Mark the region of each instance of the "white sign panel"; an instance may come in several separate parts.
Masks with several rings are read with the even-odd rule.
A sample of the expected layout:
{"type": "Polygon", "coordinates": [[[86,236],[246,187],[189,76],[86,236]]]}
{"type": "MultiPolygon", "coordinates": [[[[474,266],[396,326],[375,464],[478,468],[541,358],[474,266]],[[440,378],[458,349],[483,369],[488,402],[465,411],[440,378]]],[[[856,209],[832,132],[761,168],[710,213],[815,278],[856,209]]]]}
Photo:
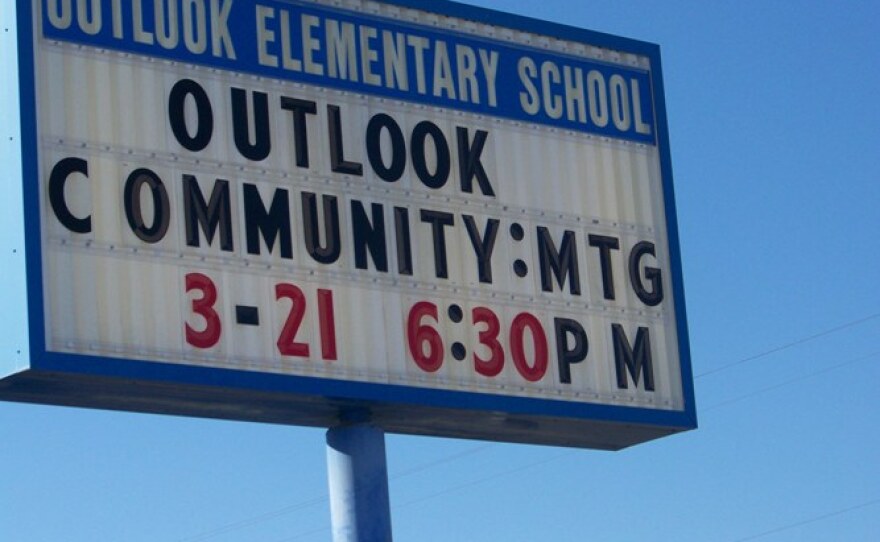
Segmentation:
{"type": "MultiPolygon", "coordinates": [[[[41,0],[19,10],[29,24],[21,88],[32,95],[33,148],[26,148],[26,209],[40,228],[25,226],[41,275],[31,278],[31,327],[40,348],[31,369],[206,387],[220,381],[244,394],[229,405],[248,406],[248,393],[269,391],[326,405],[316,419],[291,416],[292,423],[316,423],[354,407],[369,410],[393,430],[614,448],[695,425],[657,48],[650,45],[507,16],[499,27],[492,12],[442,2],[425,12],[416,2],[152,1],[132,3],[41,0]],[[560,430],[592,429],[597,424],[647,427],[637,436],[559,437],[560,430]],[[489,422],[500,413],[535,424],[534,436],[489,422]],[[431,414],[422,425],[387,413],[408,405],[431,414]],[[244,384],[241,375],[259,375],[259,384],[244,384]],[[447,424],[428,421],[450,411],[447,424]],[[541,420],[562,425],[543,431],[541,420]]],[[[140,405],[108,404],[112,407],[190,413],[184,406],[151,406],[147,396],[140,405]]]]}

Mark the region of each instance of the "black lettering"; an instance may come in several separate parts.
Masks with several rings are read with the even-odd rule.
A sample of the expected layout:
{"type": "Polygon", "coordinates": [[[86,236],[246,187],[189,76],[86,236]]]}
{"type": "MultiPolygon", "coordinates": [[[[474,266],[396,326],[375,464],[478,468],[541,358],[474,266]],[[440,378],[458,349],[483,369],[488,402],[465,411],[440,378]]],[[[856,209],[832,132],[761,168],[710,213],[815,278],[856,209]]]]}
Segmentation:
{"type": "Polygon", "coordinates": [[[615,294],[611,260],[610,255],[610,249],[619,250],[619,241],[617,238],[590,234],[588,238],[590,246],[599,248],[600,252],[600,259],[603,287],[603,294],[605,299],[610,300],[615,299],[615,294]]]}
{"type": "Polygon", "coordinates": [[[184,212],[185,218],[186,240],[188,246],[199,247],[199,227],[204,234],[210,247],[213,242],[214,237],[219,229],[221,251],[230,251],[234,249],[229,186],[229,182],[222,179],[217,179],[212,189],[210,201],[206,202],[196,178],[191,175],[183,175],[184,212]]]}
{"type": "Polygon", "coordinates": [[[361,163],[347,161],[344,157],[344,153],[341,122],[340,107],[333,105],[327,105],[331,166],[331,170],[337,173],[348,174],[358,176],[363,176],[363,167],[361,163]]]}
{"type": "Polygon", "coordinates": [[[308,192],[302,192],[301,197],[303,212],[303,219],[304,237],[307,251],[314,260],[323,264],[330,264],[335,262],[339,259],[341,249],[338,204],[336,196],[322,195],[322,203],[325,245],[320,244],[320,228],[318,223],[316,194],[308,192]]]}
{"type": "Polygon", "coordinates": [[[292,112],[294,136],[294,147],[296,163],[297,167],[304,168],[309,168],[308,136],[306,124],[306,114],[313,115],[317,113],[316,102],[281,96],[281,108],[292,112]]]}
{"type": "Polygon", "coordinates": [[[569,290],[572,295],[581,295],[580,285],[579,270],[575,240],[575,232],[567,230],[564,233],[560,251],[557,251],[548,229],[544,227],[537,227],[537,234],[542,290],[548,292],[553,292],[553,276],[555,276],[558,286],[562,288],[567,276],[569,279],[569,290]]]}
{"type": "Polygon", "coordinates": [[[473,193],[473,187],[472,182],[475,177],[483,195],[494,197],[495,194],[481,161],[481,155],[489,133],[483,130],[477,130],[472,144],[470,143],[467,128],[457,126],[456,130],[459,155],[459,167],[461,190],[466,193],[473,193]]]}
{"type": "Polygon", "coordinates": [[[155,173],[148,169],[141,168],[134,171],[129,175],[124,188],[124,204],[126,216],[131,229],[138,238],[147,243],[157,243],[163,238],[168,229],[170,221],[170,207],[168,195],[163,183],[155,173]],[[141,192],[144,185],[149,186],[153,204],[153,226],[147,226],[143,216],[141,202],[141,192]]]}
{"type": "Polygon", "coordinates": [[[91,215],[84,218],[78,218],[71,213],[66,201],[64,193],[65,184],[72,173],[79,173],[88,177],[88,162],[82,159],[73,157],[61,159],[53,168],[49,178],[49,198],[52,209],[59,222],[72,232],[84,234],[92,231],[91,215]]]}
{"type": "Polygon", "coordinates": [[[388,268],[384,221],[383,205],[375,203],[371,204],[372,219],[368,217],[363,205],[360,201],[351,200],[351,212],[353,241],[355,256],[355,266],[359,269],[368,269],[367,254],[368,250],[378,271],[387,272],[388,268]]]}
{"type": "Polygon", "coordinates": [[[612,324],[612,333],[615,358],[618,389],[628,389],[627,370],[635,386],[638,386],[640,373],[644,375],[644,386],[646,391],[655,391],[649,329],[645,327],[638,327],[634,348],[630,345],[623,327],[618,324],[612,324]]]}
{"type": "Polygon", "coordinates": [[[582,325],[573,319],[561,318],[554,318],[557,352],[557,359],[561,383],[571,384],[570,366],[575,363],[580,363],[587,357],[589,349],[589,343],[587,335],[582,325]],[[569,337],[573,337],[575,343],[569,348],[569,337]]]}
{"type": "Polygon", "coordinates": [[[234,142],[240,154],[251,161],[262,161],[268,156],[271,149],[270,129],[268,105],[268,97],[266,93],[254,91],[252,100],[254,113],[254,143],[250,142],[249,118],[247,102],[247,90],[232,87],[231,92],[234,142]]]}
{"type": "Polygon", "coordinates": [[[645,266],[645,277],[651,284],[651,289],[650,291],[645,288],[640,273],[640,262],[645,253],[655,257],[655,248],[654,244],[647,241],[641,241],[634,246],[630,254],[629,263],[629,272],[634,291],[641,301],[649,306],[655,306],[662,302],[664,295],[660,268],[645,266]]]}
{"type": "Polygon", "coordinates": [[[434,253],[435,275],[438,278],[448,278],[447,258],[446,254],[445,231],[445,227],[454,225],[454,214],[429,210],[421,210],[420,215],[422,222],[431,224],[432,228],[432,236],[434,253]]]}
{"type": "Polygon", "coordinates": [[[498,219],[487,219],[485,233],[482,238],[477,228],[474,218],[469,215],[463,215],[463,219],[477,259],[479,279],[481,283],[492,283],[492,278],[491,257],[493,252],[499,226],[500,222],[498,219]]]}
{"type": "Polygon", "coordinates": [[[412,252],[408,209],[401,207],[394,207],[393,211],[395,224],[398,271],[401,275],[413,275],[413,269],[412,252]]]}
{"type": "Polygon", "coordinates": [[[406,146],[404,136],[398,124],[388,114],[377,114],[370,119],[366,131],[366,143],[368,159],[372,168],[381,179],[388,182],[394,182],[400,179],[404,172],[406,161],[406,146]],[[391,141],[391,164],[387,167],[382,156],[381,141],[381,133],[383,129],[388,131],[391,141]]]}
{"type": "Polygon", "coordinates": [[[279,240],[279,250],[281,258],[292,259],[292,241],[288,193],[286,189],[279,188],[274,191],[269,210],[266,209],[256,185],[245,183],[243,187],[244,210],[245,214],[247,253],[259,255],[261,251],[260,237],[262,236],[269,253],[273,252],[276,239],[279,240]]]}
{"type": "Polygon", "coordinates": [[[426,186],[433,189],[439,189],[445,185],[449,176],[451,164],[449,147],[441,128],[429,121],[422,121],[415,126],[411,138],[412,165],[420,181],[426,186]],[[436,166],[433,175],[429,170],[425,151],[426,141],[430,135],[435,148],[436,166]]]}
{"type": "Polygon", "coordinates": [[[194,81],[187,78],[179,81],[173,86],[169,96],[169,103],[168,107],[169,119],[173,134],[179,143],[186,149],[193,152],[201,151],[210,143],[213,131],[213,113],[210,101],[204,89],[194,81]],[[195,135],[191,137],[187,126],[185,111],[187,97],[193,98],[197,114],[197,125],[195,135]]]}

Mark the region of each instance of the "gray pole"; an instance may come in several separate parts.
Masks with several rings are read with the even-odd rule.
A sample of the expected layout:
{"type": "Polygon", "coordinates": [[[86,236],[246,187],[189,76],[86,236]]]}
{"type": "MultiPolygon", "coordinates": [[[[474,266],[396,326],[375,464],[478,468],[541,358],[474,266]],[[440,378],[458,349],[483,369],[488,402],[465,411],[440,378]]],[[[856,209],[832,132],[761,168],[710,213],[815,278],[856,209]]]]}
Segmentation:
{"type": "Polygon", "coordinates": [[[366,423],[350,424],[329,429],[326,436],[327,446],[327,459],[333,542],[391,542],[392,536],[384,432],[379,428],[366,423]]]}

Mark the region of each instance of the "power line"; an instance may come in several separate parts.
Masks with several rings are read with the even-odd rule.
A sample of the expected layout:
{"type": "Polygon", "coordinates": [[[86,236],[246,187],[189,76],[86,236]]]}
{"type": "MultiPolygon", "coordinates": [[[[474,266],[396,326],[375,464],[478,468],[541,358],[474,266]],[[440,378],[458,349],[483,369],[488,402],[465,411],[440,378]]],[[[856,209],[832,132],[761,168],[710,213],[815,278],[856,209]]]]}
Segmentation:
{"type": "MultiPolygon", "coordinates": [[[[508,476],[576,453],[573,451],[567,451],[547,458],[531,462],[503,471],[474,480],[469,481],[464,483],[413,499],[399,505],[393,506],[392,509],[395,510],[409,506],[444,495],[458,491],[496,479],[508,476]]],[[[331,527],[325,527],[320,529],[316,529],[300,533],[291,537],[282,539],[276,542],[290,542],[304,538],[308,536],[329,530],[331,527]]]]}
{"type": "Polygon", "coordinates": [[[423,501],[432,499],[440,496],[458,491],[472,486],[477,485],[499,478],[504,477],[568,456],[573,455],[575,451],[567,451],[547,458],[532,462],[474,480],[424,496],[413,499],[394,507],[395,509],[413,505],[423,501]]]}
{"type": "MultiPolygon", "coordinates": [[[[283,507],[211,529],[195,535],[178,540],[178,542],[198,542],[256,525],[268,520],[272,519],[326,502],[330,496],[325,493],[317,497],[295,504],[283,507]]],[[[389,477],[390,481],[402,478],[481,452],[497,445],[493,444],[485,444],[480,446],[472,447],[451,455],[404,470],[389,477]]]]}
{"type": "Polygon", "coordinates": [[[880,317],[880,313],[875,313],[865,317],[852,321],[782,345],[719,367],[706,371],[695,376],[695,378],[700,378],[724,371],[729,369],[770,355],[817,339],[864,323],[880,317]]]}
{"type": "Polygon", "coordinates": [[[760,389],[744,395],[715,404],[705,408],[699,409],[703,412],[707,412],[719,408],[783,387],[824,374],[837,369],[880,355],[880,351],[865,355],[810,373],[782,382],[778,384],[760,389]]]}
{"type": "Polygon", "coordinates": [[[757,539],[805,525],[814,523],[837,516],[880,503],[880,498],[856,505],[817,516],[780,527],[769,530],[743,538],[738,539],[733,542],[745,542],[757,539]]]}
{"type": "Polygon", "coordinates": [[[405,470],[391,476],[390,479],[394,480],[433,468],[439,465],[451,462],[483,451],[490,448],[497,446],[497,444],[484,444],[484,445],[467,449],[452,455],[405,470]]]}
{"type": "Polygon", "coordinates": [[[225,534],[256,525],[275,518],[322,503],[328,500],[328,495],[324,494],[314,498],[292,505],[287,506],[270,511],[235,522],[227,524],[199,534],[179,540],[179,542],[196,542],[206,540],[225,534]]]}
{"type": "Polygon", "coordinates": [[[308,531],[302,532],[292,537],[285,538],[278,541],[279,542],[289,542],[302,539],[308,536],[325,532],[331,530],[331,527],[327,526],[318,528],[308,531]]]}

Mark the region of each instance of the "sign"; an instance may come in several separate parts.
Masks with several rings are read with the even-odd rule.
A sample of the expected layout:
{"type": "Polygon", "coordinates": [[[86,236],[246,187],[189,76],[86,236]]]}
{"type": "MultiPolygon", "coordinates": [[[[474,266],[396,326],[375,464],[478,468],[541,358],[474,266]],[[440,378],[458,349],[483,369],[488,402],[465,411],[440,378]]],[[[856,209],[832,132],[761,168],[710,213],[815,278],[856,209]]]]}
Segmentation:
{"type": "Polygon", "coordinates": [[[388,431],[614,449],[696,426],[658,48],[653,45],[447,2],[181,0],[177,1],[37,0],[17,3],[23,200],[29,340],[0,383],[0,398],[116,409],[324,426],[365,415],[388,431]]]}

